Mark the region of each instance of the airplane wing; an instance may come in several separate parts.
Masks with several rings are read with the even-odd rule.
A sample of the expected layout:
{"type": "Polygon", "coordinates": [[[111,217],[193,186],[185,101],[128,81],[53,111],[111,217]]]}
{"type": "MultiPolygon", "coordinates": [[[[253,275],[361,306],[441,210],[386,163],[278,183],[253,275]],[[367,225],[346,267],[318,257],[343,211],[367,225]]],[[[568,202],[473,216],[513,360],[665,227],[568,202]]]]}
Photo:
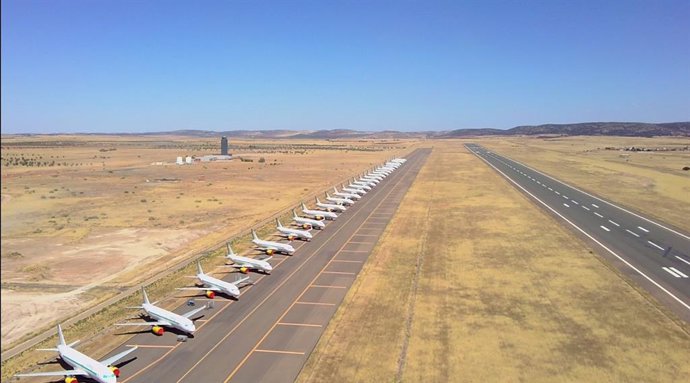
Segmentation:
{"type": "Polygon", "coordinates": [[[241,278],[234,281],[231,283],[234,284],[236,286],[241,283],[246,281],[250,279],[250,277],[246,276],[248,277],[241,278]]]}
{"type": "Polygon", "coordinates": [[[82,370],[75,369],[73,370],[67,370],[51,372],[26,373],[22,374],[17,374],[14,376],[21,377],[28,377],[51,376],[89,376],[89,374],[82,370]]]}
{"type": "Polygon", "coordinates": [[[205,309],[207,309],[208,306],[204,306],[193,310],[181,315],[187,318],[189,318],[191,317],[197,313],[205,309]]]}
{"type": "Polygon", "coordinates": [[[185,287],[183,288],[175,288],[178,290],[185,290],[204,291],[209,291],[207,290],[214,291],[220,291],[222,290],[216,287],[185,287]]]}
{"type": "Polygon", "coordinates": [[[172,326],[169,322],[159,321],[155,322],[138,322],[120,323],[114,324],[117,326],[172,326]]]}
{"type": "Polygon", "coordinates": [[[123,358],[130,353],[136,350],[138,348],[135,346],[104,360],[99,363],[101,363],[107,366],[111,365],[119,360],[123,358]]]}

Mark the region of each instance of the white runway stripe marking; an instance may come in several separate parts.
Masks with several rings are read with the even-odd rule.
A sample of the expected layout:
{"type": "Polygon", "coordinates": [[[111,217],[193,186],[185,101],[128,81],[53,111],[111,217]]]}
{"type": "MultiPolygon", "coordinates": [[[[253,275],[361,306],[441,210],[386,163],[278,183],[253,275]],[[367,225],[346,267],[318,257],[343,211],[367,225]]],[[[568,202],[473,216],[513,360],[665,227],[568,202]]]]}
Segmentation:
{"type": "Polygon", "coordinates": [[[600,214],[596,212],[594,212],[595,215],[601,218],[603,218],[603,215],[600,214]]]}
{"type": "Polygon", "coordinates": [[[611,232],[609,231],[611,230],[606,227],[602,225],[600,225],[601,228],[608,232],[611,232]]]}
{"type": "Polygon", "coordinates": [[[590,211],[590,209],[586,206],[582,206],[583,208],[584,209],[588,211],[590,211]]]}
{"type": "Polygon", "coordinates": [[[556,191],[554,192],[558,195],[562,194],[560,192],[556,191]]]}
{"type": "Polygon", "coordinates": [[[621,226],[617,223],[611,220],[608,220],[610,223],[618,227],[619,227],[621,226]]]}
{"type": "Polygon", "coordinates": [[[593,203],[591,205],[596,208],[599,208],[599,206],[593,203]]]}
{"type": "Polygon", "coordinates": [[[688,278],[688,275],[687,275],[673,267],[670,267],[668,268],[678,274],[684,278],[688,278]]]}
{"type": "Polygon", "coordinates": [[[577,205],[578,204],[580,203],[576,202],[578,201],[572,200],[573,203],[577,205]]]}
{"type": "Polygon", "coordinates": [[[677,256],[674,257],[685,263],[689,265],[690,265],[690,261],[684,259],[684,258],[677,256]]]}
{"type": "Polygon", "coordinates": [[[646,229],[640,226],[638,226],[638,230],[639,229],[647,233],[649,233],[649,230],[646,229]]]}
{"type": "Polygon", "coordinates": [[[651,241],[647,241],[648,243],[657,248],[663,251],[664,249],[664,248],[651,241]]]}
{"type": "Polygon", "coordinates": [[[680,278],[680,275],[676,274],[675,272],[671,270],[667,267],[662,267],[662,269],[666,271],[672,275],[677,278],[680,278]]]}
{"type": "Polygon", "coordinates": [[[552,191],[554,190],[550,187],[549,186],[548,190],[552,191]]]}
{"type": "Polygon", "coordinates": [[[636,237],[641,237],[638,234],[630,230],[626,229],[627,232],[635,236],[636,237]]]}
{"type": "Polygon", "coordinates": [[[570,207],[568,204],[564,203],[562,204],[566,207],[570,207]]]}

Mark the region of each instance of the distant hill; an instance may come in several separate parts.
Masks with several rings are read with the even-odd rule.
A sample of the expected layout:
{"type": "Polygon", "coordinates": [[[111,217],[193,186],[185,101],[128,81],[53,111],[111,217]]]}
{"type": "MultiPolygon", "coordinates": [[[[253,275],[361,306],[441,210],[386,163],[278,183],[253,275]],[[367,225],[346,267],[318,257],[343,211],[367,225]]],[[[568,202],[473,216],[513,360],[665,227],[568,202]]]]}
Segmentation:
{"type": "Polygon", "coordinates": [[[612,122],[592,122],[590,123],[562,124],[548,124],[533,126],[518,126],[507,130],[489,129],[460,129],[440,134],[435,137],[442,138],[448,138],[469,136],[492,135],[560,135],[572,136],[579,135],[602,136],[636,136],[640,137],[663,136],[690,136],[690,122],[660,123],[612,122]]]}

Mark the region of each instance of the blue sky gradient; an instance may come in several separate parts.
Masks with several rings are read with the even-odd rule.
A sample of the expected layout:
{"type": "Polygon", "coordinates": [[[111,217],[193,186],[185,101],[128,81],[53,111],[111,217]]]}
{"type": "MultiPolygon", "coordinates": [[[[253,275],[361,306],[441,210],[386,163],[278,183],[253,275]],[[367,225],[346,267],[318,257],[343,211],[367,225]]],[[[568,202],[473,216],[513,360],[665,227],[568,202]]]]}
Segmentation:
{"type": "Polygon", "coordinates": [[[189,129],[218,130],[269,129],[444,130],[481,127],[504,128],[527,124],[603,121],[669,122],[690,120],[690,1],[214,1],[2,0],[2,133],[107,132],[144,132],[189,129]]]}

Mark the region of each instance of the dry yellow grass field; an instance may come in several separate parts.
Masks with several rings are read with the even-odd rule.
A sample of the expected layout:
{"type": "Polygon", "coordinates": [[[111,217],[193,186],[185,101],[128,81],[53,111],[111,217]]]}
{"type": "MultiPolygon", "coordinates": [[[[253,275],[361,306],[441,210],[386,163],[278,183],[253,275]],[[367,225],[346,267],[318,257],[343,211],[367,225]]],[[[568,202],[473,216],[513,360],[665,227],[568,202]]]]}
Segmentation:
{"type": "Polygon", "coordinates": [[[219,152],[219,138],[197,138],[166,136],[2,136],[2,344],[3,348],[87,307],[116,294],[123,288],[156,274],[169,265],[197,253],[305,197],[322,190],[344,178],[394,155],[408,151],[414,143],[402,141],[231,140],[231,153],[254,162],[241,161],[198,163],[188,166],[174,165],[176,156],[213,154],[219,152]]]}
{"type": "Polygon", "coordinates": [[[338,381],[511,382],[601,382],[608,381],[671,382],[686,381],[689,375],[690,336],[686,325],[666,315],[650,297],[630,285],[573,234],[533,204],[463,147],[461,141],[435,142],[432,153],[350,292],[330,323],[297,381],[304,382],[338,381]]]}
{"type": "Polygon", "coordinates": [[[594,137],[578,136],[542,138],[528,137],[504,138],[482,138],[474,141],[513,159],[524,163],[570,184],[631,208],[679,228],[690,233],[690,171],[682,171],[683,167],[690,166],[690,153],[687,149],[690,144],[690,137],[664,137],[652,138],[630,137],[594,137]],[[620,149],[633,147],[640,148],[687,148],[683,151],[641,151],[607,150],[606,147],[620,149]]]}

